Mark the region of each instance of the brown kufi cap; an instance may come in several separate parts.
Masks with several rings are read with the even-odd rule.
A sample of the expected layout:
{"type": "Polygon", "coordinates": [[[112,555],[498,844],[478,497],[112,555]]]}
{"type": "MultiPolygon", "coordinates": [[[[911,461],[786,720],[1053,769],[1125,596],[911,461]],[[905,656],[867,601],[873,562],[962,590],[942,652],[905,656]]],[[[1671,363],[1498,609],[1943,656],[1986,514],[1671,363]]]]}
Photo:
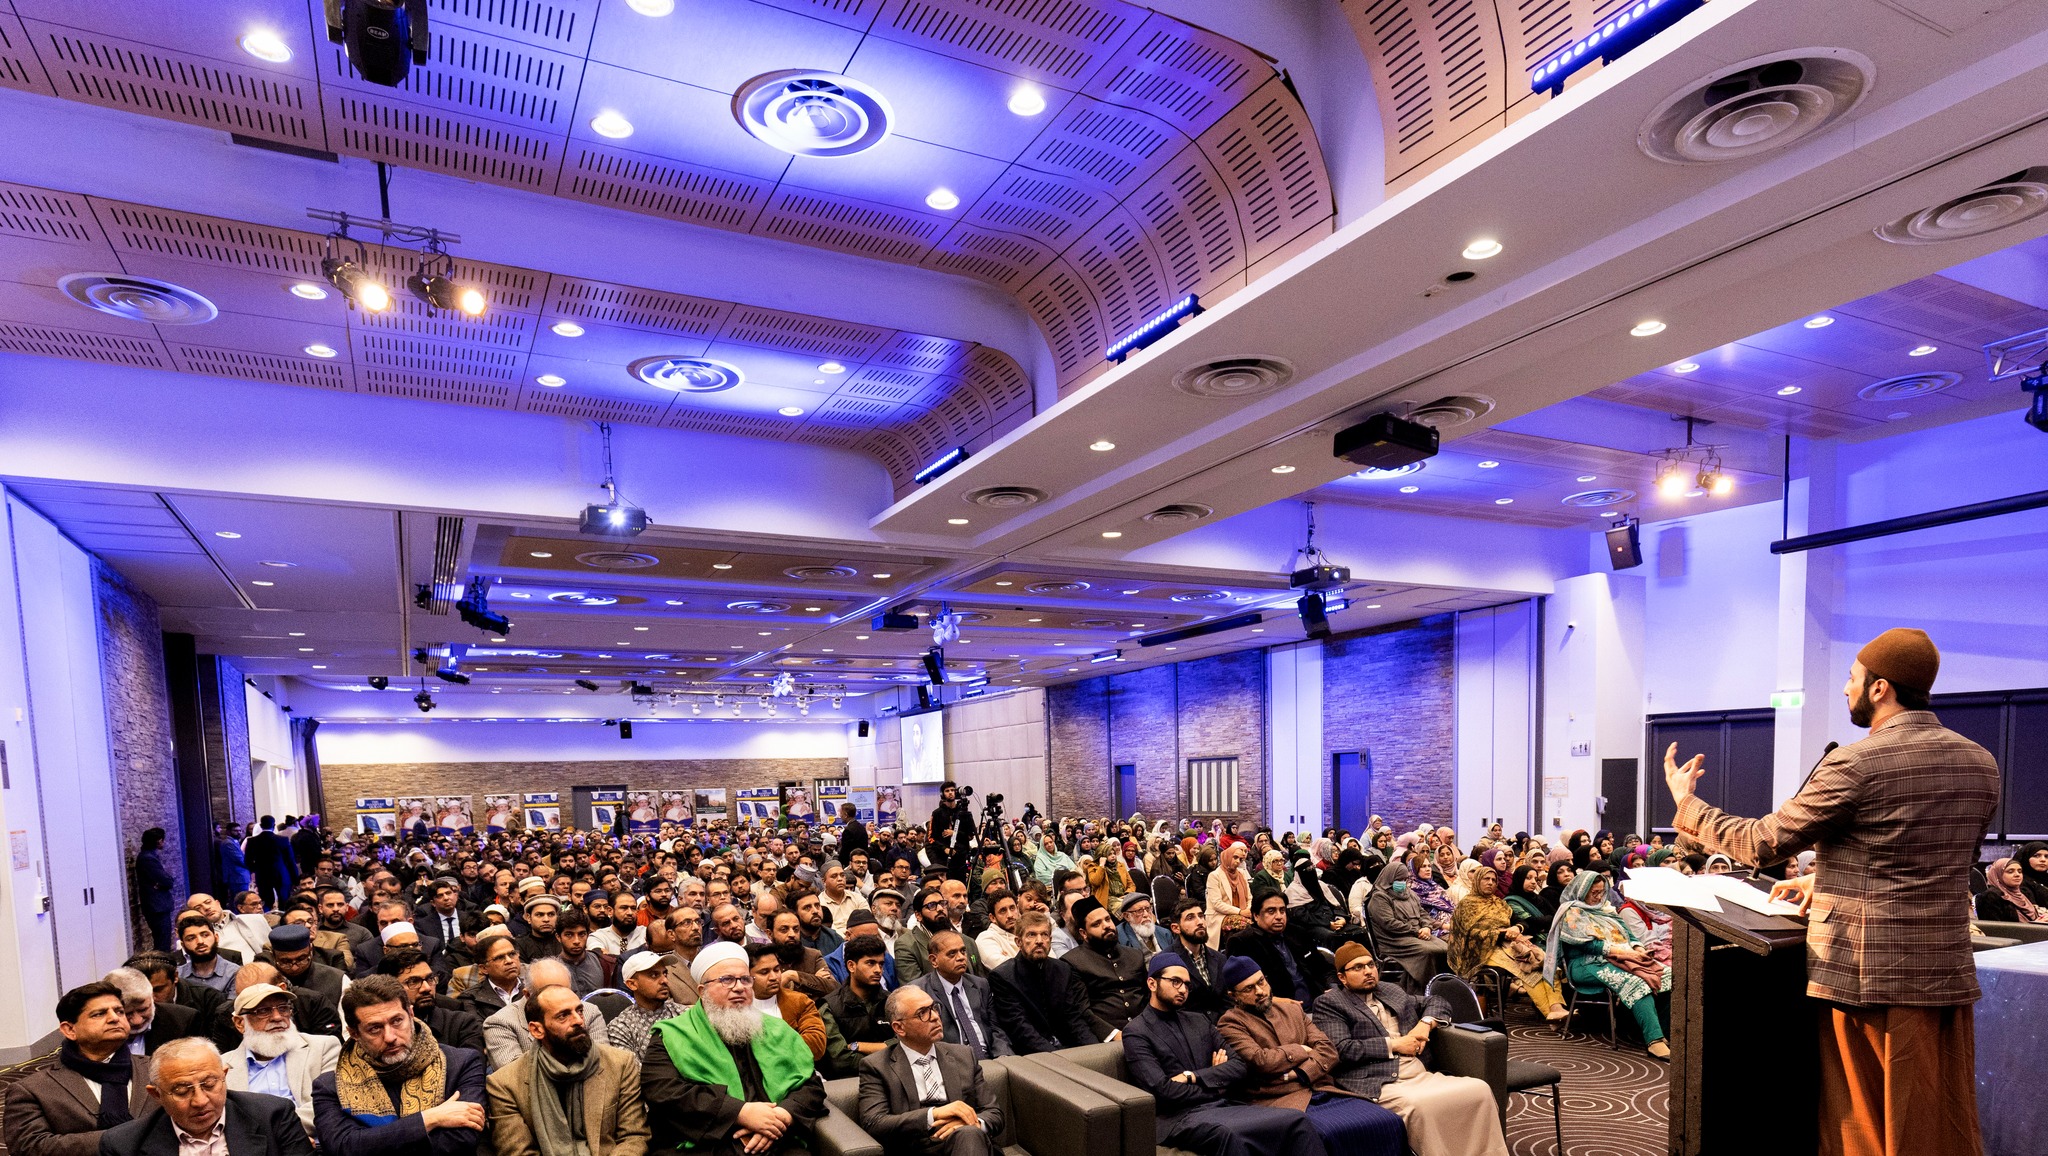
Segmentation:
{"type": "Polygon", "coordinates": [[[1858,652],[1857,659],[1871,676],[1882,678],[1896,686],[1918,691],[1923,694],[1930,693],[1937,677],[1940,661],[1939,651],[1924,631],[1910,628],[1891,628],[1867,644],[1858,652]]]}

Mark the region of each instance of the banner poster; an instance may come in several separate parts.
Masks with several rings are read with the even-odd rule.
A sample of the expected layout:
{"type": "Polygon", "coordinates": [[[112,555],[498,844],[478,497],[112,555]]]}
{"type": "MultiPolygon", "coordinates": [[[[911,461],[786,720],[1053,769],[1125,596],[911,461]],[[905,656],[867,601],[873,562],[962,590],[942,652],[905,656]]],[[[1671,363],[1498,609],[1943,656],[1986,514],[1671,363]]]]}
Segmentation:
{"type": "Polygon", "coordinates": [[[856,809],[856,821],[869,825],[876,821],[877,789],[872,786],[855,786],[846,789],[847,796],[846,801],[852,802],[856,809]]]}
{"type": "Polygon", "coordinates": [[[881,785],[876,788],[875,820],[878,826],[886,827],[897,822],[901,809],[901,787],[897,785],[881,785]]]}
{"type": "Polygon", "coordinates": [[[420,797],[400,797],[394,800],[396,811],[394,823],[394,833],[402,838],[410,837],[415,822],[423,818],[427,820],[430,828],[433,824],[434,812],[434,800],[420,797]]]}
{"type": "Polygon", "coordinates": [[[690,828],[694,823],[694,802],[692,793],[686,790],[662,791],[659,796],[660,819],[664,825],[678,825],[690,828]]]}
{"type": "Polygon", "coordinates": [[[558,792],[533,793],[529,792],[522,795],[527,830],[536,832],[545,830],[558,831],[562,827],[558,792]]]}
{"type": "Polygon", "coordinates": [[[356,802],[357,832],[375,838],[381,838],[395,834],[395,800],[391,798],[357,798],[356,802]]]}
{"type": "Polygon", "coordinates": [[[844,781],[835,781],[828,784],[821,783],[816,785],[819,820],[822,825],[838,825],[841,821],[840,806],[848,801],[848,789],[844,781]]]}
{"type": "Polygon", "coordinates": [[[475,824],[472,814],[472,805],[470,796],[445,796],[435,798],[433,826],[440,835],[472,835],[475,831],[475,824]]]}
{"type": "Polygon", "coordinates": [[[791,823],[801,822],[808,826],[815,826],[817,822],[817,812],[812,800],[811,788],[796,781],[783,781],[778,784],[778,797],[782,814],[791,823]]]}
{"type": "Polygon", "coordinates": [[[506,794],[491,794],[481,796],[485,830],[486,834],[498,834],[511,830],[519,808],[519,796],[506,794]]]}
{"type": "Polygon", "coordinates": [[[693,810],[697,822],[708,823],[725,821],[729,818],[727,798],[727,790],[723,788],[698,788],[693,791],[693,810]]]}
{"type": "Polygon", "coordinates": [[[774,824],[779,811],[779,787],[758,787],[738,789],[738,820],[743,824],[774,824]]]}
{"type": "Polygon", "coordinates": [[[630,792],[626,790],[597,790],[591,792],[592,825],[595,829],[608,833],[614,830],[620,811],[625,804],[630,792]]]}

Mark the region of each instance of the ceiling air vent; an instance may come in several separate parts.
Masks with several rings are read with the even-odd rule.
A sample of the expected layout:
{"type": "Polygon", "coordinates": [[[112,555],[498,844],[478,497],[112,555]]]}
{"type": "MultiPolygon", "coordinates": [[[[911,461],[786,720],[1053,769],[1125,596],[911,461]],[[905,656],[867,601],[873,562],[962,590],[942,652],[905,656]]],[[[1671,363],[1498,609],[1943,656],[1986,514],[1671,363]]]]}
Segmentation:
{"type": "Polygon", "coordinates": [[[168,282],[117,274],[77,273],[59,278],[59,290],[77,303],[99,312],[124,319],[158,325],[199,325],[214,320],[219,313],[215,305],[199,293],[168,282]]]}
{"type": "Polygon", "coordinates": [[[1484,397],[1468,395],[1454,395],[1423,404],[1408,413],[1405,419],[1441,430],[1467,424],[1491,412],[1496,406],[1492,400],[1484,397]]]}
{"type": "Polygon", "coordinates": [[[1868,401],[1894,401],[1924,396],[1945,391],[1960,383],[1962,379],[1961,375],[1953,372],[1932,372],[1900,376],[1872,383],[1858,390],[1858,398],[1868,401]]]}
{"type": "Polygon", "coordinates": [[[1295,368],[1289,363],[1278,358],[1249,357],[1217,360],[1190,367],[1173,378],[1173,388],[1195,397],[1226,400],[1254,397],[1282,388],[1292,380],[1295,368]]]}
{"type": "Polygon", "coordinates": [[[1861,101],[1874,73],[1870,61],[1855,53],[1831,49],[1811,49],[1780,57],[1748,61],[1707,76],[1661,104],[1639,131],[1638,146],[1650,157],[1673,164],[1713,163],[1740,159],[1786,147],[1842,117],[1861,101]]]}
{"type": "Polygon", "coordinates": [[[730,390],[743,382],[743,376],[738,368],[715,360],[692,357],[658,357],[642,358],[629,365],[629,372],[645,383],[670,391],[688,393],[709,393],[730,390]]]}
{"type": "Polygon", "coordinates": [[[728,610],[745,613],[764,614],[774,614],[787,613],[791,608],[789,603],[765,600],[741,600],[725,604],[728,610]]]}
{"type": "Polygon", "coordinates": [[[1171,601],[1178,603],[1206,603],[1226,600],[1230,597],[1226,592],[1217,590],[1197,590],[1177,593],[1170,596],[1171,601]]]}
{"type": "Polygon", "coordinates": [[[1026,588],[1028,593],[1039,594],[1069,594],[1085,592],[1090,589],[1090,584],[1084,581],[1072,580],[1059,580],[1032,584],[1026,588]]]}
{"type": "Polygon", "coordinates": [[[1363,479],[1382,479],[1400,477],[1426,469],[1427,461],[1415,461],[1399,466],[1385,469],[1369,467],[1355,472],[1352,476],[1363,479]]]}
{"type": "Polygon", "coordinates": [[[999,509],[1019,509],[1034,506],[1044,501],[1047,496],[1045,492],[1035,488],[1020,486],[990,486],[971,491],[964,495],[964,500],[970,504],[999,509]]]}
{"type": "Polygon", "coordinates": [[[888,133],[893,113],[881,94],[844,75],[806,70],[787,70],[764,74],[744,83],[732,98],[733,115],[752,136],[781,151],[802,156],[835,157],[852,155],[875,147],[888,133]]]}
{"type": "Polygon", "coordinates": [[[1176,524],[1193,522],[1209,517],[1213,512],[1212,507],[1196,503],[1176,503],[1160,507],[1142,516],[1141,520],[1149,523],[1162,524],[1176,524]]]}
{"type": "Polygon", "coordinates": [[[660,560],[655,556],[635,552],[602,550],[580,553],[575,556],[576,561],[586,566],[599,569],[618,570],[645,569],[659,565],[660,560]]]}
{"type": "Polygon", "coordinates": [[[852,567],[841,565],[808,565],[787,568],[782,572],[788,577],[802,581],[827,581],[851,579],[857,577],[859,572],[852,567]]]}
{"type": "Polygon", "coordinates": [[[548,599],[551,602],[576,606],[595,607],[610,606],[619,603],[619,598],[615,596],[585,592],[567,591],[551,594],[548,599]]]}
{"type": "Polygon", "coordinates": [[[1606,488],[1586,491],[1569,495],[1562,499],[1562,505],[1584,508],[1603,508],[1635,500],[1639,495],[1633,490],[1606,488]]]}
{"type": "Polygon", "coordinates": [[[2048,210],[2048,166],[2036,166],[1881,226],[1874,231],[1880,239],[1897,244],[1930,244],[1973,237],[2031,219],[2048,210]]]}
{"type": "Polygon", "coordinates": [[[1093,630],[1115,630],[1123,628],[1123,624],[1119,621],[1102,619],[1083,619],[1073,623],[1074,628],[1093,630]]]}

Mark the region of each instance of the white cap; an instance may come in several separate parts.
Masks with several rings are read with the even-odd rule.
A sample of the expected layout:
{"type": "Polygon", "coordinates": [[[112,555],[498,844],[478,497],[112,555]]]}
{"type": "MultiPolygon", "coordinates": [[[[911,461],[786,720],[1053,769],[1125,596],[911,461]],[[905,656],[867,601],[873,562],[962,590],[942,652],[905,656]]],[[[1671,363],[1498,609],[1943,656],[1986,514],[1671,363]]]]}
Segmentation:
{"type": "Polygon", "coordinates": [[[652,951],[642,950],[629,957],[620,965],[619,975],[621,982],[629,980],[641,973],[664,964],[665,957],[652,951]]]}
{"type": "Polygon", "coordinates": [[[414,925],[408,921],[398,921],[385,926],[380,933],[380,941],[388,945],[397,935],[408,934],[417,936],[417,931],[414,925]]]}
{"type": "Polygon", "coordinates": [[[744,965],[747,961],[747,951],[739,945],[726,940],[703,946],[691,964],[691,976],[700,984],[704,981],[711,967],[726,960],[738,960],[744,965]]]}

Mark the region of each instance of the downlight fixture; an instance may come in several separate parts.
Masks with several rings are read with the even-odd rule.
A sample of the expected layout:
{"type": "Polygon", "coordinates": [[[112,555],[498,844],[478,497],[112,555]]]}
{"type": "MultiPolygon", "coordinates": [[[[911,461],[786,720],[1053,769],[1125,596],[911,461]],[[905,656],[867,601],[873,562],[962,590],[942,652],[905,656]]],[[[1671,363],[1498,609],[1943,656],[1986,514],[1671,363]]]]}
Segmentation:
{"type": "Polygon", "coordinates": [[[1839,120],[1860,103],[1874,76],[1874,65],[1865,57],[1845,50],[1816,48],[1745,61],[1709,74],[1663,102],[1639,129],[1638,146],[1648,156],[1671,164],[1702,164],[1737,160],[1784,148],[1839,120]]]}
{"type": "Polygon", "coordinates": [[[121,274],[93,273],[73,273],[60,278],[57,284],[63,294],[80,305],[114,317],[156,325],[196,325],[210,322],[218,316],[218,308],[201,294],[170,282],[121,274]]]}
{"type": "Polygon", "coordinates": [[[598,427],[602,444],[604,479],[601,485],[609,497],[605,503],[586,506],[580,518],[579,529],[581,533],[624,537],[635,536],[645,531],[649,523],[646,511],[619,497],[614,470],[610,423],[599,422],[598,427]]]}
{"type": "Polygon", "coordinates": [[[744,83],[732,98],[732,113],[746,131],[777,150],[801,156],[834,157],[853,155],[875,147],[887,136],[894,116],[882,94],[847,76],[812,70],[785,70],[763,74],[744,83]]]}
{"type": "Polygon", "coordinates": [[[1875,232],[1880,239],[1896,244],[1932,244],[1973,237],[2021,223],[2048,212],[2048,165],[2020,171],[1951,199],[1878,227],[1875,232]]]}

